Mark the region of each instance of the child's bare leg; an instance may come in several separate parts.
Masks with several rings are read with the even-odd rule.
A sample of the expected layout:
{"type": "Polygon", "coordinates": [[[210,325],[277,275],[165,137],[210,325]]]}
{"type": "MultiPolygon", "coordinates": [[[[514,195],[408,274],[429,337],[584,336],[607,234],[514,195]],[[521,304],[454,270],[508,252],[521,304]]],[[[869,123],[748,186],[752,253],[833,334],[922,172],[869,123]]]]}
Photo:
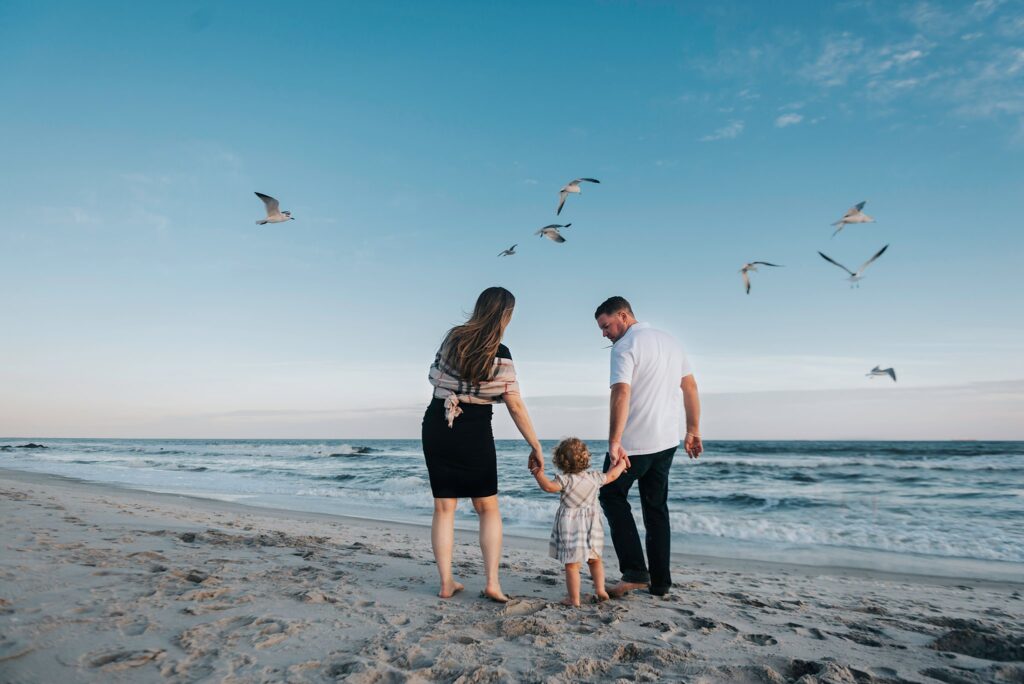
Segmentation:
{"type": "Polygon", "coordinates": [[[580,607],[581,603],[580,598],[580,563],[570,563],[565,565],[565,572],[567,591],[567,596],[562,600],[562,604],[580,607]]]}
{"type": "Polygon", "coordinates": [[[605,587],[605,576],[602,559],[598,558],[588,560],[588,562],[597,600],[602,601],[608,600],[609,596],[605,587]]]}

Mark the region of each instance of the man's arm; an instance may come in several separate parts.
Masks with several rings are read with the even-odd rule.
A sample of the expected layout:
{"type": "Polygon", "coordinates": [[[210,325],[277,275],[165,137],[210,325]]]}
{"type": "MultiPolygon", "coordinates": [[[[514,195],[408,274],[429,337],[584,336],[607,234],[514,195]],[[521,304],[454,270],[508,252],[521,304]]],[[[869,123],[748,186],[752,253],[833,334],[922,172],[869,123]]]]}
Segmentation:
{"type": "Polygon", "coordinates": [[[694,375],[690,374],[682,378],[680,386],[683,393],[684,406],[686,417],[686,436],[684,442],[684,449],[689,456],[694,459],[698,458],[703,449],[702,440],[700,433],[700,400],[696,381],[694,375]]]}
{"type": "Polygon", "coordinates": [[[617,465],[622,458],[626,459],[626,467],[631,466],[628,457],[621,445],[621,441],[628,417],[631,392],[631,386],[627,383],[617,383],[612,385],[611,390],[610,409],[609,452],[612,466],[617,465]]]}

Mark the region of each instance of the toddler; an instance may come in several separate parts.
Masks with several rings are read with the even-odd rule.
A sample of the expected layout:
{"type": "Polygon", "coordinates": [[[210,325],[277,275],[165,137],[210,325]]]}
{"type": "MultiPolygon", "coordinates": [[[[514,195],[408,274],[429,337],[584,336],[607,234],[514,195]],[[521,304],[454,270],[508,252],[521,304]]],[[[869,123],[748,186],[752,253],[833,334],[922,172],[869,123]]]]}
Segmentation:
{"type": "Polygon", "coordinates": [[[626,468],[626,459],[622,459],[606,473],[588,469],[590,465],[590,453],[585,443],[577,438],[568,438],[559,443],[554,452],[553,463],[562,472],[552,480],[546,477],[542,464],[533,463],[531,470],[541,488],[550,493],[561,492],[561,497],[552,531],[548,554],[565,566],[567,595],[562,604],[580,607],[580,565],[587,562],[598,600],[608,600],[608,595],[605,586],[603,564],[601,558],[604,541],[602,517],[598,502],[598,494],[601,487],[617,479],[626,468]]]}

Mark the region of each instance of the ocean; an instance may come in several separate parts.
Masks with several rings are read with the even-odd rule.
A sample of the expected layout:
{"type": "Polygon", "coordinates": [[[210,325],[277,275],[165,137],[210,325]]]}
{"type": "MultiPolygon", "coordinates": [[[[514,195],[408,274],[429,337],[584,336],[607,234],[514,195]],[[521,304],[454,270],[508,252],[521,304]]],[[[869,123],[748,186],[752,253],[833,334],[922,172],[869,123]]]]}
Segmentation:
{"type": "MultiPolygon", "coordinates": [[[[677,451],[669,485],[674,551],[719,557],[878,569],[922,574],[1019,580],[1024,577],[1024,442],[920,442],[708,441],[705,453],[696,462],[677,451]]],[[[431,522],[432,502],[419,440],[209,440],[0,438],[0,467],[60,475],[141,490],[188,495],[270,507],[423,524],[431,522]],[[21,448],[31,442],[46,446],[41,449],[21,448]]],[[[541,492],[526,467],[528,448],[519,440],[498,440],[499,494],[507,534],[547,538],[559,496],[541,492]]],[[[471,505],[461,502],[456,525],[467,530],[476,527],[471,505]]],[[[555,469],[550,462],[554,441],[544,441],[549,474],[555,469]]],[[[589,441],[593,453],[603,455],[606,442],[589,441]]],[[[639,527],[639,501],[634,498],[639,527]]]]}

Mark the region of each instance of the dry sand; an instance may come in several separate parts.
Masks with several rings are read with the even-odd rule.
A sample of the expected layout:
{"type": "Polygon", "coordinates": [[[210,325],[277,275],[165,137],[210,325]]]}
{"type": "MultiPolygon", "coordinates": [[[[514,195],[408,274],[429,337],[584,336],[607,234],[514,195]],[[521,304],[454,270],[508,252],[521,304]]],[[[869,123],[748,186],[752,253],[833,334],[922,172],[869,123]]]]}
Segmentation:
{"type": "MultiPolygon", "coordinates": [[[[827,682],[1024,682],[1024,585],[676,556],[673,573],[678,586],[664,599],[640,592],[622,600],[572,609],[556,605],[563,592],[561,568],[547,556],[543,541],[507,538],[502,577],[504,589],[517,599],[505,607],[479,599],[481,563],[473,534],[457,534],[456,569],[468,590],[445,602],[435,597],[436,580],[427,528],[259,508],[171,495],[154,494],[0,469],[0,682],[505,682],[554,681],[827,682]]],[[[609,576],[618,576],[609,543],[609,576]]]]}

